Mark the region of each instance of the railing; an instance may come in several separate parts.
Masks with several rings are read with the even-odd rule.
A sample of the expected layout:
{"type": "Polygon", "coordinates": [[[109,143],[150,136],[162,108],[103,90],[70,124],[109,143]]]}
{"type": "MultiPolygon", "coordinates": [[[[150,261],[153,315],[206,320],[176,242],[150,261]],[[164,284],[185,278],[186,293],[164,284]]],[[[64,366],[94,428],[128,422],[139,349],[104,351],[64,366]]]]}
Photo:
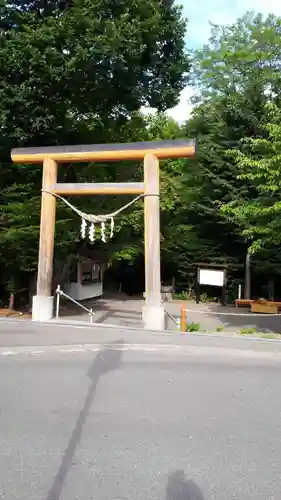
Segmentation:
{"type": "Polygon", "coordinates": [[[79,307],[86,311],[90,316],[90,320],[91,324],[93,322],[93,318],[95,314],[92,309],[89,309],[68,295],[63,292],[60,287],[60,285],[58,285],[56,291],[56,319],[60,318],[59,317],[60,297],[62,296],[69,300],[75,304],[79,307]]]}
{"type": "Polygon", "coordinates": [[[180,328],[179,319],[175,319],[166,309],[164,309],[165,313],[176,325],[178,329],[180,328]]]}

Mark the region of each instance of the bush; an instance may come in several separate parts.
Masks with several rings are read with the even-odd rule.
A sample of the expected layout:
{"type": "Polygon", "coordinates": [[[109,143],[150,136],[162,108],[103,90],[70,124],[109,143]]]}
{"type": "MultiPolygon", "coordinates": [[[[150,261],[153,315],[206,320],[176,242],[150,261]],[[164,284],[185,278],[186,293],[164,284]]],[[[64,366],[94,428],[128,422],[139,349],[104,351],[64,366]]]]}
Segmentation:
{"type": "Polygon", "coordinates": [[[176,293],[173,294],[173,299],[178,300],[191,301],[195,301],[196,299],[196,297],[194,291],[190,290],[192,291],[183,291],[176,293]]]}
{"type": "Polygon", "coordinates": [[[187,332],[193,332],[200,331],[200,324],[198,323],[191,322],[193,323],[188,323],[186,329],[187,332]]]}

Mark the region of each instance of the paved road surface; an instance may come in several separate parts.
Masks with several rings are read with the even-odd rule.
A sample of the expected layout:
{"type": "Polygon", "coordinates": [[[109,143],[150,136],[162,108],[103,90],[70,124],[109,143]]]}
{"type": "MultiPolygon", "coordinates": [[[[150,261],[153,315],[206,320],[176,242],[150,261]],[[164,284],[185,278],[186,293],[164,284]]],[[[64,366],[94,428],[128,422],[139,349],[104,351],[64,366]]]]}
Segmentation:
{"type": "Polygon", "coordinates": [[[0,367],[1,385],[0,438],[0,498],[12,500],[199,500],[279,500],[281,487],[281,455],[280,344],[231,339],[215,339],[203,337],[157,336],[120,331],[95,330],[95,340],[92,331],[44,327],[22,325],[20,333],[16,323],[1,322],[0,327],[0,367]],[[16,343],[22,333],[22,343],[16,343]],[[10,348],[7,342],[9,335],[11,342],[10,348]]]}

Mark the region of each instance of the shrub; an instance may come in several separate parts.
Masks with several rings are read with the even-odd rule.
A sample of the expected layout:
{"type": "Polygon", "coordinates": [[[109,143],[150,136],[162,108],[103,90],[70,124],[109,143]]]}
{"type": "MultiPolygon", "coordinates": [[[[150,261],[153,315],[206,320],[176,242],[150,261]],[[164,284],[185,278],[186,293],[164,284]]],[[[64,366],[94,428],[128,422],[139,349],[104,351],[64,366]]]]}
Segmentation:
{"type": "Polygon", "coordinates": [[[187,326],[186,331],[189,332],[193,332],[200,331],[200,325],[201,324],[197,323],[191,322],[193,323],[188,323],[187,326]]]}

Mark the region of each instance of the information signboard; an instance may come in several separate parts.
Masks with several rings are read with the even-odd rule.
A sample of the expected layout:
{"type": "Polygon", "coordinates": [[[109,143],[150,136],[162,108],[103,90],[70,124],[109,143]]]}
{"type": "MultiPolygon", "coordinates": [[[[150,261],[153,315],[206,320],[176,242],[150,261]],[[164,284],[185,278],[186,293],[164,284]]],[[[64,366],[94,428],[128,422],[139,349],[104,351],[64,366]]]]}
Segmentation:
{"type": "Polygon", "coordinates": [[[208,285],[212,286],[223,287],[225,283],[225,270],[209,269],[207,269],[199,268],[199,278],[198,280],[200,285],[208,285]]]}

